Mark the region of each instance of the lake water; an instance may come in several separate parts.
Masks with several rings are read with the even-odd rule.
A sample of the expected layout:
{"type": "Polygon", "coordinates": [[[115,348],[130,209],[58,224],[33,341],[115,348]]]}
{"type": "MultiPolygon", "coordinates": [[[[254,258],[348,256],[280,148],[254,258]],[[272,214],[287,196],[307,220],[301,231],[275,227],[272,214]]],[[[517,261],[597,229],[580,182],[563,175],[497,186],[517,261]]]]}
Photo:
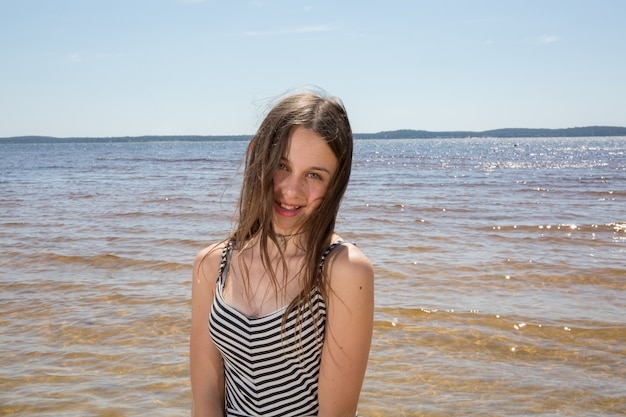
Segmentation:
{"type": "MultiPolygon", "coordinates": [[[[374,263],[376,275],[376,307],[373,345],[359,408],[361,416],[626,416],[626,137],[610,138],[357,140],[352,180],[337,222],[337,230],[360,246],[374,263]]],[[[207,244],[224,238],[231,229],[245,142],[156,142],[146,143],[0,144],[0,416],[189,416],[188,340],[190,313],[191,266],[196,253],[207,244]]]]}

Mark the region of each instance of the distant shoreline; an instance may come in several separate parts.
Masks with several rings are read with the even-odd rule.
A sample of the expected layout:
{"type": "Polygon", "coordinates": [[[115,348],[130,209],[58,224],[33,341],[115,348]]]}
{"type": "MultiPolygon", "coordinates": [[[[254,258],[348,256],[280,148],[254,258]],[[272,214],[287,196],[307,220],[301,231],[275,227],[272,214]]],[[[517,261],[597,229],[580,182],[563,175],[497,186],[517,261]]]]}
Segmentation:
{"type": "MultiPolygon", "coordinates": [[[[384,131],[376,133],[354,133],[354,139],[443,139],[468,138],[485,138],[489,137],[500,138],[580,137],[597,137],[626,136],[626,127],[595,126],[583,127],[557,129],[541,129],[511,128],[491,130],[478,132],[474,131],[447,131],[435,132],[420,130],[406,130],[384,131]]],[[[0,138],[0,143],[109,143],[142,142],[191,141],[246,141],[251,139],[252,135],[182,135],[178,136],[166,135],[147,135],[145,136],[108,137],[65,137],[61,138],[48,136],[25,136],[0,138]]]]}

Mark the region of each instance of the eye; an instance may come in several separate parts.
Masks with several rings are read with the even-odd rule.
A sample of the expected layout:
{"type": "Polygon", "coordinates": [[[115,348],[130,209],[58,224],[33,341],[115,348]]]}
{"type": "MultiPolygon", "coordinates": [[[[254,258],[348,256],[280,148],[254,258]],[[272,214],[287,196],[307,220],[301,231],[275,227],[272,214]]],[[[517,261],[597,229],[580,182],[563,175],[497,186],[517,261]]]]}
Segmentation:
{"type": "Polygon", "coordinates": [[[287,170],[287,167],[285,163],[279,163],[278,168],[278,170],[287,170]]]}
{"type": "Polygon", "coordinates": [[[323,178],[319,174],[315,172],[312,172],[308,174],[308,177],[317,180],[323,180],[323,178]]]}

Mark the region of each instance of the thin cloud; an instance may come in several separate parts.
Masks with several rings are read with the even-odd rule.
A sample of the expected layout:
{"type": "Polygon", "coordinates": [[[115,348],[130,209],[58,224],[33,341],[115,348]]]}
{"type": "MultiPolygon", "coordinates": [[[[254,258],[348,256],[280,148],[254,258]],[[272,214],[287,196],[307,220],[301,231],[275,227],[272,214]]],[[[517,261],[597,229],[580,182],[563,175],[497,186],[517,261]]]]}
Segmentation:
{"type": "Polygon", "coordinates": [[[256,37],[279,36],[286,36],[304,34],[330,32],[335,31],[332,27],[325,25],[321,25],[317,26],[304,26],[267,31],[247,31],[242,34],[245,36],[256,37]]]}
{"type": "Polygon", "coordinates": [[[541,37],[540,36],[539,43],[542,44],[549,44],[559,42],[561,39],[556,36],[549,35],[545,35],[541,37]]]}
{"type": "Polygon", "coordinates": [[[123,53],[97,53],[93,55],[93,59],[96,60],[114,60],[126,58],[130,55],[129,54],[123,53]]]}
{"type": "Polygon", "coordinates": [[[127,57],[130,55],[123,53],[99,53],[87,54],[79,52],[73,52],[68,54],[66,58],[68,62],[75,63],[86,62],[91,61],[114,60],[122,59],[127,57]]]}
{"type": "Polygon", "coordinates": [[[72,52],[74,53],[69,54],[67,58],[69,62],[76,63],[80,62],[84,59],[83,58],[81,54],[77,52],[72,52]]]}

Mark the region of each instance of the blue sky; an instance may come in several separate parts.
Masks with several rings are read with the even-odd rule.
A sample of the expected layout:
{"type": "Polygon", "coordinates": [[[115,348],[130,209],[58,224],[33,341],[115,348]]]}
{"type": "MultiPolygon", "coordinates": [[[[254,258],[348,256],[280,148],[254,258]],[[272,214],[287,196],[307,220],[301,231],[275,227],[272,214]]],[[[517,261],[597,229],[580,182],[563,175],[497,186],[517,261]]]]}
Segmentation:
{"type": "Polygon", "coordinates": [[[73,0],[0,0],[0,137],[31,135],[57,136],[222,135],[253,133],[272,99],[286,91],[308,85],[319,86],[344,100],[355,132],[366,133],[398,129],[478,131],[508,127],[557,128],[596,125],[626,126],[626,1],[618,0],[464,0],[349,1],[333,0],[73,0]]]}

